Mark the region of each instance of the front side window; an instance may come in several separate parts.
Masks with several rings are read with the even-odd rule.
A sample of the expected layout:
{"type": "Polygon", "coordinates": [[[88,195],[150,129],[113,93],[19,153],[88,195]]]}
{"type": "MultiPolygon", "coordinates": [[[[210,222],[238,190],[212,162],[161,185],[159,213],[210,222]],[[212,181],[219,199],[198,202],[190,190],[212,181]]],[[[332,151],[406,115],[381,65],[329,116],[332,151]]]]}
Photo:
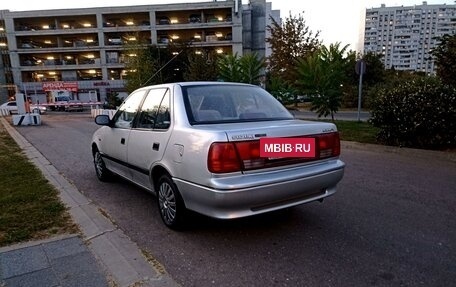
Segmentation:
{"type": "Polygon", "coordinates": [[[231,122],[262,121],[266,121],[288,119],[294,118],[283,105],[271,95],[263,89],[257,86],[241,85],[221,85],[208,85],[186,86],[182,87],[182,90],[188,118],[191,124],[203,124],[231,122]]]}
{"type": "Polygon", "coordinates": [[[141,108],[137,128],[150,129],[168,129],[170,125],[170,93],[168,89],[153,89],[149,91],[149,92],[141,108]]]}
{"type": "Polygon", "coordinates": [[[124,102],[119,108],[113,119],[114,127],[119,128],[126,128],[128,129],[132,127],[133,121],[138,110],[138,108],[143,98],[145,91],[138,91],[131,94],[124,102]]]}

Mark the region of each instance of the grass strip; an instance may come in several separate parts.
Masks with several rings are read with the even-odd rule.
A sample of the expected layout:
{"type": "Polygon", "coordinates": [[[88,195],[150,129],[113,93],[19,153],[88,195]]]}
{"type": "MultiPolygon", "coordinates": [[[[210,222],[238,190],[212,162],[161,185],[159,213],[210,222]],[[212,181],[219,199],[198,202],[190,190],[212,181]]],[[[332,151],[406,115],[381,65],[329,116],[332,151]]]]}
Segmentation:
{"type": "Polygon", "coordinates": [[[46,238],[56,234],[73,233],[78,231],[77,227],[72,221],[67,211],[65,206],[60,200],[58,196],[58,192],[44,177],[38,168],[30,162],[16,143],[10,136],[1,123],[0,126],[0,246],[3,246],[24,241],[46,238]]]}

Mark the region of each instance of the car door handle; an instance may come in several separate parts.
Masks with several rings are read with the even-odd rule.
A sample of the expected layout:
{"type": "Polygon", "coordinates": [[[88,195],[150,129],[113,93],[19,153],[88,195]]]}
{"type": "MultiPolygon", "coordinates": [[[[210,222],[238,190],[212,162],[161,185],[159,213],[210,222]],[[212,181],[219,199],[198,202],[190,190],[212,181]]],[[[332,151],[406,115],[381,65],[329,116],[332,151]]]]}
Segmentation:
{"type": "Polygon", "coordinates": [[[125,144],[125,138],[121,138],[121,144],[125,144]]]}
{"type": "Polygon", "coordinates": [[[159,145],[161,144],[157,143],[153,143],[152,149],[158,151],[159,149],[159,145]]]}

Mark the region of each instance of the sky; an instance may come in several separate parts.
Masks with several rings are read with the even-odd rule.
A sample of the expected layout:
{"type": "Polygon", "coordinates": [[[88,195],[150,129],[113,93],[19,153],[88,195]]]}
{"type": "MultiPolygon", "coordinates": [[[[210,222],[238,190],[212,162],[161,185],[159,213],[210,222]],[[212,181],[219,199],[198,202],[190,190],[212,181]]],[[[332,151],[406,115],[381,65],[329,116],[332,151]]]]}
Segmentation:
{"type": "MultiPolygon", "coordinates": [[[[424,1],[414,0],[350,0],[346,1],[338,0],[267,0],[272,3],[272,9],[279,9],[282,19],[289,17],[291,11],[292,16],[301,13],[304,17],[307,26],[314,32],[319,31],[321,39],[326,46],[332,43],[340,42],[343,45],[349,45],[349,49],[354,50],[361,50],[360,36],[363,32],[363,25],[365,9],[380,7],[382,3],[388,6],[406,6],[421,5],[424,1]]],[[[176,3],[205,2],[212,2],[201,0],[122,0],[87,0],[67,1],[45,0],[25,0],[7,1],[3,0],[0,6],[0,10],[20,11],[77,8],[106,7],[123,6],[146,5],[176,3]]],[[[438,4],[456,4],[456,1],[448,0],[427,0],[427,5],[438,4]]],[[[248,4],[249,0],[242,0],[243,4],[248,4]]]]}

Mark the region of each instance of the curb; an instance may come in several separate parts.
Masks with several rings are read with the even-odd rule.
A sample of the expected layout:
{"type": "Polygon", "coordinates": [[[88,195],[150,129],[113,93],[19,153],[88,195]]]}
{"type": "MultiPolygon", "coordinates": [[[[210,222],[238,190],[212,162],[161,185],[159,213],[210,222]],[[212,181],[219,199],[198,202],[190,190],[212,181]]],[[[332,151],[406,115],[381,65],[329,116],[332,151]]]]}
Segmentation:
{"type": "Polygon", "coordinates": [[[11,126],[6,119],[0,117],[0,121],[11,136],[29,159],[43,174],[48,181],[58,190],[61,201],[66,205],[71,216],[82,232],[82,237],[89,249],[100,263],[107,275],[108,282],[112,285],[118,287],[138,286],[169,287],[180,286],[165,272],[159,263],[149,255],[146,257],[136,244],[129,239],[113,222],[109,220],[97,206],[88,199],[57,170],[42,154],[11,126]]]}

